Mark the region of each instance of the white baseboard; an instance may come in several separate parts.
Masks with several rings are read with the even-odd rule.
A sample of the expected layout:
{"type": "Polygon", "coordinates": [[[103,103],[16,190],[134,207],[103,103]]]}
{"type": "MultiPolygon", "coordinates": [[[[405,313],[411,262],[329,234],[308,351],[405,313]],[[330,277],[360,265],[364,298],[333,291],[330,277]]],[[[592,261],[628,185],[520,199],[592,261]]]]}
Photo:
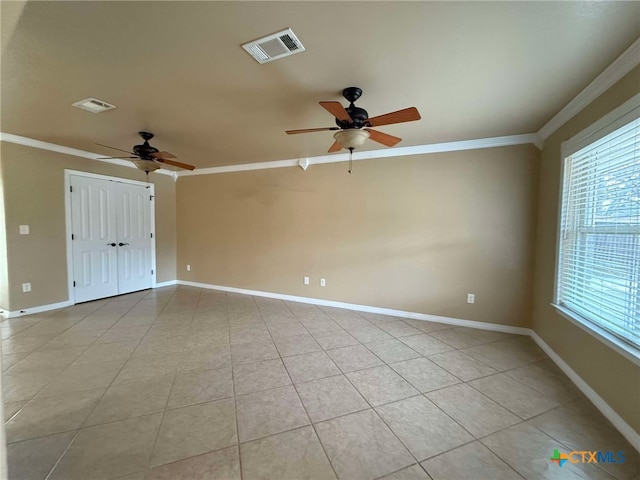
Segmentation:
{"type": "Polygon", "coordinates": [[[159,288],[176,285],[178,284],[178,281],[176,280],[172,280],[168,281],[156,283],[151,287],[153,288],[159,288]]]}
{"type": "Polygon", "coordinates": [[[598,395],[561,357],[532,329],[529,334],[538,345],[571,380],[579,389],[593,404],[614,426],[631,444],[636,450],[640,451],[640,434],[637,432],[616,413],[603,398],[598,395]]]}
{"type": "Polygon", "coordinates": [[[0,315],[4,318],[12,318],[44,312],[48,311],[67,307],[72,305],[72,302],[66,301],[52,304],[44,305],[22,309],[17,311],[0,310],[0,315]]]}
{"type": "Polygon", "coordinates": [[[523,335],[529,335],[529,329],[520,327],[489,323],[420,313],[349,303],[321,299],[245,289],[225,286],[178,280],[177,283],[181,285],[222,291],[283,300],[318,305],[392,316],[447,324],[523,335]]]}

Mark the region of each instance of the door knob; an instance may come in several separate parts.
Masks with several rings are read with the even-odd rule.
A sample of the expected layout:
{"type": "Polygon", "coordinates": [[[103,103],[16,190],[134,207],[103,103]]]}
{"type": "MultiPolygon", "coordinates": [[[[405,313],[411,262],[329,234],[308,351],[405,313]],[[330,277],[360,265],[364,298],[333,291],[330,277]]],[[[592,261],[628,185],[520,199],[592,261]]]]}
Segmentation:
{"type": "Polygon", "coordinates": [[[128,243],[124,243],[121,242],[117,245],[121,246],[125,246],[130,244],[128,243]]]}
{"type": "Polygon", "coordinates": [[[109,246],[114,247],[117,245],[114,241],[114,243],[108,243],[105,245],[109,246]]]}

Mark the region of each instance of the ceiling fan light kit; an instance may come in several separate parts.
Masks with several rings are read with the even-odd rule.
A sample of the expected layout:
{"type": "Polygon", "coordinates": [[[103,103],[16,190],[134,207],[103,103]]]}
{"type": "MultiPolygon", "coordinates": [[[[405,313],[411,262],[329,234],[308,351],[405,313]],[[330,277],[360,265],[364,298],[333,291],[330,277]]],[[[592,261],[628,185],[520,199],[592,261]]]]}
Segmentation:
{"type": "Polygon", "coordinates": [[[350,150],[355,149],[361,147],[370,136],[370,134],[367,130],[361,129],[346,129],[338,131],[334,134],[334,138],[342,148],[350,150]]]}
{"type": "Polygon", "coordinates": [[[147,173],[153,172],[159,169],[161,167],[155,161],[151,160],[138,159],[134,159],[133,162],[137,168],[147,173]]]}

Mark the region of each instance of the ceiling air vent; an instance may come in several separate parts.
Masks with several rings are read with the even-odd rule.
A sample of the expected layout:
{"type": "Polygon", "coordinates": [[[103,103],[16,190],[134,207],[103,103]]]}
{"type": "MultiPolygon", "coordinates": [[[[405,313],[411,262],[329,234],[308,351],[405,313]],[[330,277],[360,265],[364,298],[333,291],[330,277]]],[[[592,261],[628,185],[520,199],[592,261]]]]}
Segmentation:
{"type": "Polygon", "coordinates": [[[99,113],[116,108],[116,106],[92,97],[88,98],[74,103],[71,105],[80,109],[94,113],[99,113]]]}
{"type": "Polygon", "coordinates": [[[241,46],[256,60],[262,64],[304,51],[305,49],[291,29],[287,29],[248,43],[241,46]]]}

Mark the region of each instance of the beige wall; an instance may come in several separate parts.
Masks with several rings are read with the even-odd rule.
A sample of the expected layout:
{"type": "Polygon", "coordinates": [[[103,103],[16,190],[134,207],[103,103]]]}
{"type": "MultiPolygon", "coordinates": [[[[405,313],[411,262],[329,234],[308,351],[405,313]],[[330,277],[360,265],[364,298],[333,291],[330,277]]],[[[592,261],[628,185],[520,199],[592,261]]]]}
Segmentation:
{"type": "MultiPolygon", "coordinates": [[[[8,303],[1,304],[0,308],[12,311],[68,300],[64,194],[64,169],[70,169],[144,181],[144,173],[133,169],[4,142],[0,144],[0,156],[6,217],[9,289],[8,287],[8,303]],[[27,236],[18,235],[19,224],[30,224],[31,235],[27,236]],[[20,285],[24,282],[32,282],[32,292],[23,294],[20,285]]],[[[175,279],[175,183],[171,177],[157,174],[150,177],[156,186],[156,222],[157,282],[175,279]]]]}
{"type": "Polygon", "coordinates": [[[291,168],[184,177],[177,182],[178,253],[178,279],[325,299],[509,325],[529,326],[530,320],[535,212],[539,151],[530,145],[471,151],[373,160],[355,163],[355,173],[349,176],[346,163],[311,166],[307,171],[291,168]],[[466,304],[466,293],[476,293],[476,304],[466,304]],[[311,286],[302,285],[303,276],[311,276],[311,286]],[[327,287],[319,287],[319,277],[326,277],[327,287]]]}
{"type": "Polygon", "coordinates": [[[0,308],[9,304],[9,297],[8,288],[9,290],[7,259],[5,219],[4,199],[3,188],[3,166],[0,154],[0,308]]]}
{"type": "Polygon", "coordinates": [[[561,143],[584,129],[640,91],[640,66],[630,73],[545,141],[540,172],[534,306],[533,329],[628,423],[640,433],[640,368],[635,365],[558,314],[550,304],[553,300],[561,158],[561,143]]]}

